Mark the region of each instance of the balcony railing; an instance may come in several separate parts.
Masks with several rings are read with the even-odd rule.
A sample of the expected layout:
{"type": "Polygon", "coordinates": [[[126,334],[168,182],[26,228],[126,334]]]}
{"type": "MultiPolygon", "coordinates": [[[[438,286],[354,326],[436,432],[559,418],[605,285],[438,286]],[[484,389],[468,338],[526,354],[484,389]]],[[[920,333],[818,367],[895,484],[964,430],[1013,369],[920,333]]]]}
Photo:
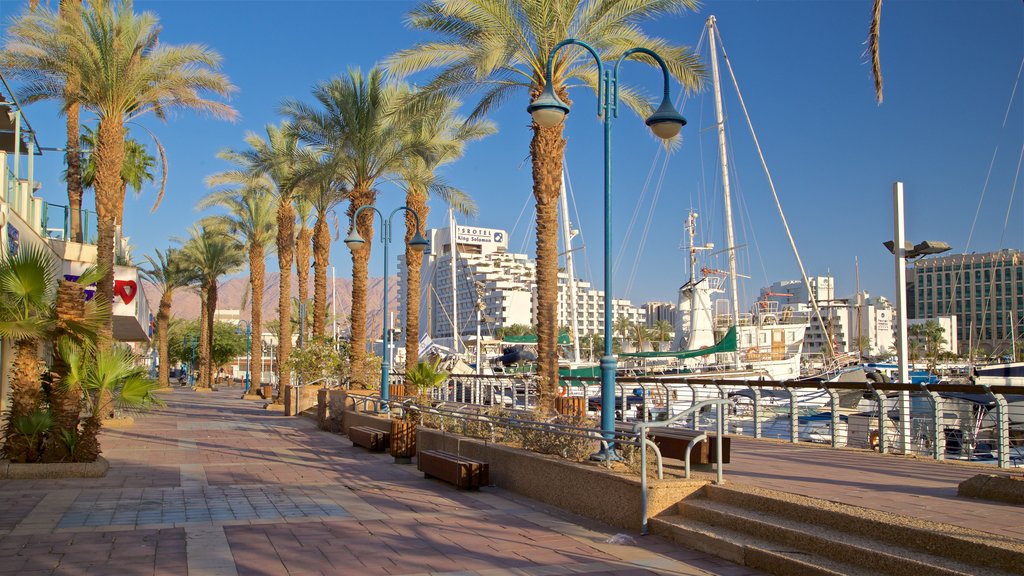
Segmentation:
{"type": "Polygon", "coordinates": [[[43,204],[41,219],[41,228],[46,237],[66,241],[78,241],[83,244],[95,245],[97,241],[97,217],[94,211],[82,209],[79,214],[82,237],[80,241],[71,237],[71,224],[72,213],[68,206],[60,205],[47,202],[43,204]]]}

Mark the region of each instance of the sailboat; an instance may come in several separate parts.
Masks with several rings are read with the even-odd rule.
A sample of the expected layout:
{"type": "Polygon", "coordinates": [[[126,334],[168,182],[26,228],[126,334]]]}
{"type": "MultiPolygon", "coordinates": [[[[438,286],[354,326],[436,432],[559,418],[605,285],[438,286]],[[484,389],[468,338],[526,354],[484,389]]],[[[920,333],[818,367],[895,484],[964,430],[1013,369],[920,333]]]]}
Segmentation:
{"type": "MultiPolygon", "coordinates": [[[[725,129],[717,51],[717,27],[715,17],[709,16],[707,23],[714,94],[724,211],[728,270],[720,270],[697,266],[697,252],[713,248],[711,244],[699,245],[695,243],[697,213],[691,211],[686,222],[686,230],[689,237],[690,277],[678,292],[675,351],[666,352],[641,352],[621,355],[625,357],[648,360],[659,358],[675,360],[675,369],[662,371],[668,377],[714,371],[714,378],[784,380],[801,377],[801,357],[805,334],[811,322],[811,311],[784,307],[765,295],[746,312],[740,312],[737,285],[736,246],[733,223],[725,129]]],[[[809,295],[813,312],[821,322],[820,312],[776,194],[776,202],[809,295]]],[[[762,155],[761,159],[773,196],[776,190],[762,155]]]]}

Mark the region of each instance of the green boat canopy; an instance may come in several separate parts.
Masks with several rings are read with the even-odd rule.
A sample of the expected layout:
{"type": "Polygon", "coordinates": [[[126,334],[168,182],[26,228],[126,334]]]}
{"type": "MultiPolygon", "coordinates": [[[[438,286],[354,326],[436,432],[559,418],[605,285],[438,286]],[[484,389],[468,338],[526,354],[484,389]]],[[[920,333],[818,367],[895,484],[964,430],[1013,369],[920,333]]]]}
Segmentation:
{"type": "Polygon", "coordinates": [[[735,352],[737,349],[737,336],[735,326],[732,326],[719,342],[712,346],[693,350],[670,352],[645,352],[629,353],[619,354],[623,357],[644,358],[673,358],[682,359],[696,357],[725,352],[735,352]]]}

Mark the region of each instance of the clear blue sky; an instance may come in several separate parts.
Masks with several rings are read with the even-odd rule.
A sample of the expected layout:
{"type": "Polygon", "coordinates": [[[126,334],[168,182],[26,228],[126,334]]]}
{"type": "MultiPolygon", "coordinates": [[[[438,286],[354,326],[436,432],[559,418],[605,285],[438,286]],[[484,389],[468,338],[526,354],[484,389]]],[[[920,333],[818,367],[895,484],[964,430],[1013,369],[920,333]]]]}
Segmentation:
{"type": "MultiPolygon", "coordinates": [[[[1017,0],[958,2],[886,2],[881,24],[881,58],[885,84],[885,104],[876,106],[865,47],[872,1],[708,1],[698,13],[643,25],[648,33],[690,46],[698,43],[707,15],[715,16],[809,275],[834,274],[839,296],[853,294],[855,258],[859,258],[862,289],[892,297],[892,259],[880,243],[892,237],[891,184],[905,181],[908,240],[946,240],[956,253],[1024,247],[1024,183],[1018,172],[1024,138],[1024,86],[1018,86],[1003,126],[1024,54],[1024,6],[1017,0]],[[993,153],[999,147],[973,234],[971,230],[993,153]]],[[[199,215],[192,208],[206,192],[204,177],[225,167],[214,155],[220,148],[241,146],[244,133],[278,121],[277,106],[284,98],[309,98],[310,87],[353,66],[367,67],[425,37],[404,28],[403,16],[416,3],[403,1],[163,1],[137,1],[136,9],[157,12],[164,27],[162,42],[204,42],[224,56],[223,70],[239,89],[232,102],[242,117],[234,124],[184,114],[163,124],[151,118],[145,121],[167,148],[170,164],[167,195],[157,214],[150,214],[154,188],[126,201],[125,229],[140,254],[164,247],[199,215]]],[[[676,300],[676,288],[686,280],[681,226],[690,207],[700,210],[706,240],[724,247],[712,100],[707,92],[686,99],[682,111],[689,120],[682,147],[672,153],[652,211],[653,183],[641,203],[640,197],[658,147],[639,119],[625,111],[614,123],[615,244],[625,251],[616,276],[615,295],[635,301],[676,300]],[[639,201],[638,221],[628,238],[625,233],[639,201]],[[639,240],[649,218],[649,232],[642,248],[639,240]]],[[[469,192],[479,204],[481,215],[469,224],[510,230],[513,250],[534,253],[526,93],[507,103],[492,116],[501,132],[469,147],[466,157],[446,170],[448,180],[469,192]]],[[[771,282],[799,275],[731,86],[726,94],[738,242],[745,297],[771,282]]],[[[585,246],[577,265],[582,276],[600,286],[602,259],[602,146],[594,96],[577,87],[567,129],[567,163],[585,246]]],[[[38,104],[26,110],[43,146],[63,147],[63,122],[52,105],[38,104]]],[[[39,165],[45,199],[65,203],[58,175],[62,155],[50,152],[39,165]]],[[[640,64],[624,66],[621,82],[655,92],[660,75],[640,64]]],[[[339,240],[331,250],[339,277],[350,276],[350,258],[339,240]]],[[[398,190],[385,186],[378,205],[389,209],[402,202],[398,190]]],[[[3,24],[26,3],[0,0],[3,24]]],[[[433,203],[430,226],[444,226],[442,205],[433,203]]],[[[370,273],[378,276],[382,268],[378,243],[370,273]]],[[[725,267],[722,255],[708,264],[725,267]]]]}

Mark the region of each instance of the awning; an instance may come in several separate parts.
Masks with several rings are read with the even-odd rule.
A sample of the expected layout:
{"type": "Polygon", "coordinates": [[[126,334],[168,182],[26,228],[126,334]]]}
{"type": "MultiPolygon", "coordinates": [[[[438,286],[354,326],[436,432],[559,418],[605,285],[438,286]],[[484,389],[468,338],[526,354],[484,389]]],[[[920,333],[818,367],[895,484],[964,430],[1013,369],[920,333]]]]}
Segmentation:
{"type": "Polygon", "coordinates": [[[707,347],[694,350],[668,352],[645,352],[629,353],[619,354],[623,357],[646,358],[674,358],[681,359],[704,356],[717,353],[730,352],[735,352],[737,349],[737,336],[735,326],[732,326],[719,342],[712,346],[707,347]]]}

